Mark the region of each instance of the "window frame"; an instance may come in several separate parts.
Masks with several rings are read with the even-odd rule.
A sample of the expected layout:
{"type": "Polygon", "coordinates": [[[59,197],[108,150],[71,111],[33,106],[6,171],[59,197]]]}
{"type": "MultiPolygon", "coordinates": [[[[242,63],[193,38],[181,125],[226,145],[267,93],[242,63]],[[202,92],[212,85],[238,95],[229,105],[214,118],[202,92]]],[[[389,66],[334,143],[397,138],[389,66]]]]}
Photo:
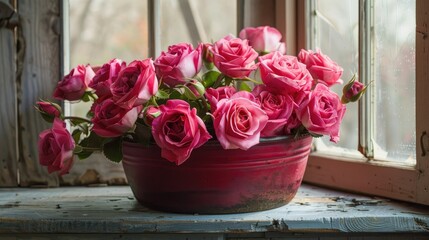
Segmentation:
{"type": "MultiPolygon", "coordinates": [[[[429,39],[427,38],[429,19],[428,15],[429,7],[429,2],[422,0],[416,0],[416,139],[416,163],[415,167],[398,163],[390,162],[373,161],[365,159],[358,159],[350,157],[329,156],[321,153],[315,152],[310,155],[304,179],[305,182],[327,187],[391,198],[406,201],[429,205],[429,157],[425,150],[429,145],[428,129],[425,124],[429,119],[429,110],[425,105],[429,100],[428,91],[429,93],[429,70],[427,67],[429,64],[429,54],[427,50],[429,47],[429,39]]],[[[364,2],[367,0],[360,0],[360,11],[364,11],[364,2]]],[[[307,0],[302,11],[308,7],[312,0],[307,0]]],[[[301,24],[300,27],[306,26],[306,24],[301,24]]],[[[300,30],[305,33],[305,28],[300,30]]],[[[308,18],[304,20],[308,23],[308,18]]]]}

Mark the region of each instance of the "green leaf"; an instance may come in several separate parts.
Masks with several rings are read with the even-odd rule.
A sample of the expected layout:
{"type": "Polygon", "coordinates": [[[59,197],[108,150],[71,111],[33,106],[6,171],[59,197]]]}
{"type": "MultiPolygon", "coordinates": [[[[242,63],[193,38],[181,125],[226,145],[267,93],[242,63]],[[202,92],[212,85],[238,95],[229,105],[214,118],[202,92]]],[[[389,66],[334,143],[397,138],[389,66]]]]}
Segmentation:
{"type": "Polygon", "coordinates": [[[159,89],[156,94],[156,97],[162,99],[167,99],[171,96],[170,95],[167,91],[160,89],[159,89]]]}
{"type": "Polygon", "coordinates": [[[85,92],[85,94],[81,97],[83,98],[81,98],[83,102],[87,102],[91,101],[90,95],[89,94],[85,92]]]}
{"type": "Polygon", "coordinates": [[[123,157],[122,152],[122,137],[116,137],[118,138],[114,138],[106,140],[103,146],[103,152],[106,157],[107,158],[112,161],[118,163],[122,160],[123,157]]]}
{"type": "Polygon", "coordinates": [[[87,121],[83,119],[77,118],[70,118],[69,120],[72,125],[74,126],[84,123],[88,122],[87,121]]]}
{"type": "Polygon", "coordinates": [[[43,112],[40,112],[41,115],[44,120],[49,123],[53,123],[55,117],[51,115],[47,114],[43,112]]]}
{"type": "Polygon", "coordinates": [[[96,149],[100,150],[102,147],[103,142],[105,138],[103,138],[99,136],[93,132],[91,132],[89,136],[83,139],[79,144],[83,149],[82,151],[76,154],[79,158],[81,160],[88,158],[95,150],[88,150],[91,149],[96,149]]]}
{"type": "Polygon", "coordinates": [[[216,71],[207,71],[202,77],[202,83],[205,88],[207,88],[212,87],[217,80],[220,74],[220,72],[216,71]]]}
{"type": "Polygon", "coordinates": [[[239,89],[241,91],[245,91],[250,92],[252,91],[250,87],[244,82],[240,82],[239,89]]]}
{"type": "Polygon", "coordinates": [[[76,143],[79,142],[82,132],[80,129],[76,129],[72,132],[72,136],[74,140],[76,143]]]}
{"type": "Polygon", "coordinates": [[[92,155],[93,152],[91,151],[81,151],[83,152],[76,153],[76,154],[80,160],[83,160],[87,158],[92,155]]]}
{"type": "Polygon", "coordinates": [[[81,141],[79,144],[80,145],[84,147],[93,148],[99,148],[101,149],[102,144],[103,146],[103,140],[104,142],[105,138],[98,136],[96,133],[92,132],[91,132],[89,136],[81,141]]]}

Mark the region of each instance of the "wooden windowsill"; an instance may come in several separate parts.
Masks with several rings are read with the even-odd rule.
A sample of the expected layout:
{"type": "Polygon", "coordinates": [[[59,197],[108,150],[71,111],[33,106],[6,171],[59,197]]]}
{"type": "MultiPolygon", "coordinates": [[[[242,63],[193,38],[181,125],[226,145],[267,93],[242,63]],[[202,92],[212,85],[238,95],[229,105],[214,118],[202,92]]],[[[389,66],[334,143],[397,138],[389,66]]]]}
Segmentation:
{"type": "Polygon", "coordinates": [[[249,213],[220,215],[190,215],[159,212],[148,209],[138,204],[134,198],[129,186],[111,187],[69,187],[40,189],[20,188],[6,188],[0,189],[0,236],[13,236],[29,234],[83,234],[166,234],[178,233],[197,234],[208,233],[216,235],[215,239],[225,239],[218,236],[230,236],[244,234],[266,237],[270,234],[295,234],[370,233],[412,233],[422,237],[429,235],[429,208],[422,206],[335,191],[304,184],[292,202],[285,206],[273,210],[249,213]]]}

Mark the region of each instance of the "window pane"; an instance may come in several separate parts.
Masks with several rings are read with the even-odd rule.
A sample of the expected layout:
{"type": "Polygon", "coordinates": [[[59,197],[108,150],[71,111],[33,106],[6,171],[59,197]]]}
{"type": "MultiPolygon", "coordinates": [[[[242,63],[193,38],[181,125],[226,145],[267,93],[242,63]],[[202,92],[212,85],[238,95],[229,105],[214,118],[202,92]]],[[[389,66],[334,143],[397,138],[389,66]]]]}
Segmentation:
{"type": "MultiPolygon", "coordinates": [[[[315,19],[315,46],[309,46],[312,48],[320,48],[322,52],[338,63],[345,70],[341,79],[346,83],[358,70],[358,1],[330,0],[317,0],[315,6],[317,14],[313,15],[315,19]]],[[[332,150],[334,149],[343,151],[353,152],[357,149],[358,143],[358,104],[347,104],[347,111],[340,130],[340,141],[337,145],[330,142],[328,137],[324,137],[316,142],[318,151],[332,150]],[[339,146],[343,149],[338,149],[339,146]]],[[[331,88],[341,96],[343,85],[336,85],[331,88]]]]}
{"type": "Polygon", "coordinates": [[[69,0],[70,4],[70,37],[71,67],[76,66],[78,64],[89,63],[92,65],[102,64],[115,57],[123,60],[129,62],[136,59],[141,59],[147,57],[147,20],[146,15],[147,1],[123,0],[119,1],[115,0],[69,0]]]}
{"type": "Polygon", "coordinates": [[[226,0],[190,0],[186,1],[168,0],[161,0],[161,50],[166,51],[168,46],[183,42],[191,43],[195,46],[200,42],[207,42],[216,41],[230,33],[235,35],[237,34],[236,25],[236,1],[226,0]]]}
{"type": "Polygon", "coordinates": [[[415,0],[378,0],[374,2],[375,55],[375,78],[376,100],[376,118],[375,141],[377,145],[375,153],[375,158],[377,158],[399,161],[411,160],[415,161],[416,154],[415,109],[415,29],[416,21],[415,0]]]}
{"type": "MultiPolygon", "coordinates": [[[[93,66],[101,65],[113,58],[120,58],[128,63],[133,60],[147,58],[148,54],[147,15],[147,1],[123,0],[119,1],[115,0],[69,0],[70,18],[70,65],[71,69],[79,64],[85,64],[89,63],[93,66]]],[[[88,108],[85,103],[71,104],[71,113],[74,115],[85,116],[88,108]]]]}

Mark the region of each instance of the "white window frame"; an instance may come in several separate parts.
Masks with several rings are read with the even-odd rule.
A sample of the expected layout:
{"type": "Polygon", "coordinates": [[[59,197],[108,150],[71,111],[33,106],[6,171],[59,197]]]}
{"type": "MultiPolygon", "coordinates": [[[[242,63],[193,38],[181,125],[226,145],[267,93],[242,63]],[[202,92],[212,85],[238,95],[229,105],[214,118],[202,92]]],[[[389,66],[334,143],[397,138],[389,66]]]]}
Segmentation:
{"type": "MultiPolygon", "coordinates": [[[[310,155],[304,179],[305,182],[339,189],[385,197],[428,205],[429,205],[429,157],[426,149],[429,147],[429,136],[425,133],[429,133],[429,109],[424,105],[429,102],[429,56],[429,48],[428,29],[429,19],[428,15],[429,7],[429,2],[422,0],[416,0],[416,139],[416,165],[412,166],[391,162],[373,161],[365,159],[358,159],[350,157],[336,156],[328,156],[321,153],[315,152],[310,155]]],[[[359,12],[368,11],[364,6],[367,0],[360,0],[359,12]]],[[[360,25],[360,33],[367,31],[364,18],[364,25],[360,25]]],[[[307,0],[304,7],[301,7],[302,11],[312,3],[311,0],[307,0]]],[[[304,24],[298,24],[301,28],[302,32],[305,32],[304,24]]],[[[364,40],[360,39],[360,48],[363,47],[364,40]]],[[[360,76],[365,76],[362,72],[360,76]]],[[[365,81],[371,81],[367,78],[365,81]]],[[[360,63],[361,67],[363,59],[360,63]]]]}

